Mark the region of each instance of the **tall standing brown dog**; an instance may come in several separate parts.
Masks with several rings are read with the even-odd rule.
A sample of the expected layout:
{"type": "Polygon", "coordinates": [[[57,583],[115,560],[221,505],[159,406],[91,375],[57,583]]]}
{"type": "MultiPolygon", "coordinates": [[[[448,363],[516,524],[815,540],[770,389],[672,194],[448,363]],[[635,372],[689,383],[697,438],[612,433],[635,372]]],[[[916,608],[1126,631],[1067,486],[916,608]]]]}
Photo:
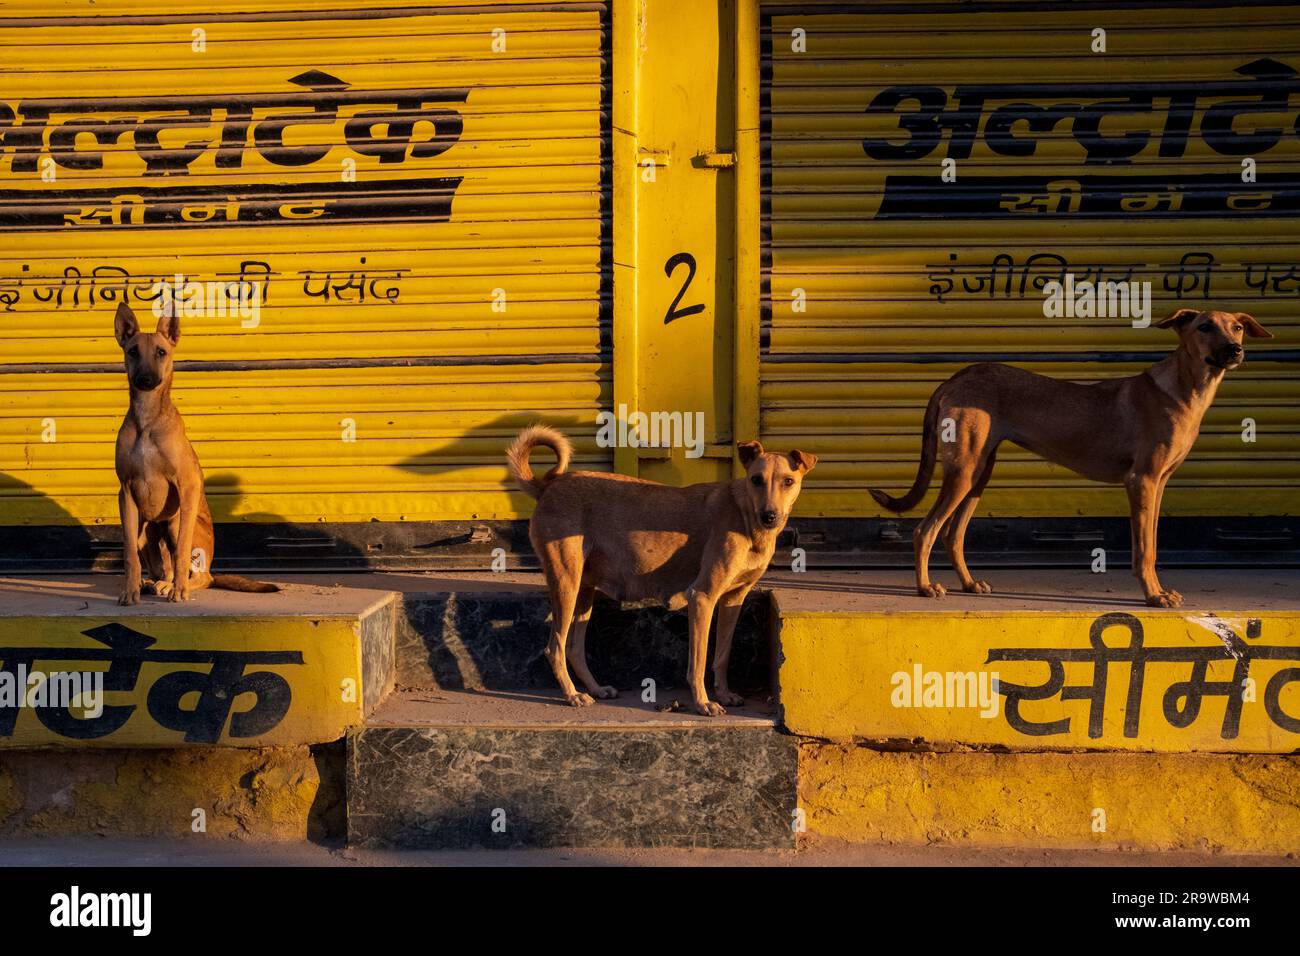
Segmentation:
{"type": "Polygon", "coordinates": [[[131,605],[139,603],[142,585],[173,602],[190,600],[190,592],[210,586],[227,590],[265,592],[279,591],[275,585],[232,575],[212,575],[210,570],[213,553],[213,523],[205,495],[202,469],[170,394],[173,374],[173,355],[180,336],[180,322],[172,302],[167,301],[154,334],[141,331],[134,313],[123,301],[115,316],[115,338],[123,349],[131,402],[118,433],[116,448],[116,471],[120,483],[119,506],[123,533],[126,580],[118,604],[131,605]],[[142,561],[149,568],[150,578],[142,583],[142,561]]]}
{"type": "Polygon", "coordinates": [[[925,417],[920,465],[913,487],[900,499],[879,490],[870,491],[877,502],[898,513],[916,506],[928,490],[937,454],[945,466],[943,482],[936,503],[914,531],[916,585],[922,596],[943,597],[945,588],[929,580],[928,559],[941,527],[946,548],[965,592],[989,593],[989,585],[970,576],[963,553],[965,531],[991,474],[998,445],[1007,440],[1092,480],[1124,485],[1130,501],[1133,567],[1149,606],[1172,607],[1182,604],[1180,593],[1163,588],[1156,577],[1157,523],[1165,484],[1188,455],[1226,371],[1244,362],[1243,337],[1272,338],[1250,314],[1183,308],[1156,324],[1178,331],[1178,349],[1139,375],[1087,385],[1056,380],[1002,364],[982,363],[964,369],[939,386],[930,398],[925,417]],[[936,441],[946,424],[951,440],[936,441]]]}
{"type": "Polygon", "coordinates": [[[689,607],[689,682],[696,712],[710,717],[725,714],[724,708],[707,697],[704,676],[709,630],[715,607],[720,607],[713,668],[715,697],[725,705],[740,705],[744,700],[728,689],[727,668],[733,634],[746,595],[766,570],[806,474],[816,465],[816,456],[796,450],[786,454],[765,453],[759,441],[743,442],[737,446],[746,477],[727,482],[703,483],[680,488],[614,474],[566,471],[572,452],[567,438],[554,429],[536,425],[524,430],[506,452],[510,472],[521,488],[539,501],[530,522],[530,539],[547,581],[552,613],[550,640],[545,653],[569,703],[577,707],[617,696],[616,688],[600,685],[589,671],[585,653],[585,634],[597,590],[619,601],[657,600],[673,609],[689,607]],[[558,462],[544,477],[535,479],[528,460],[532,447],[543,444],[556,454],[558,462]],[[578,692],[568,674],[569,660],[590,694],[578,692]]]}

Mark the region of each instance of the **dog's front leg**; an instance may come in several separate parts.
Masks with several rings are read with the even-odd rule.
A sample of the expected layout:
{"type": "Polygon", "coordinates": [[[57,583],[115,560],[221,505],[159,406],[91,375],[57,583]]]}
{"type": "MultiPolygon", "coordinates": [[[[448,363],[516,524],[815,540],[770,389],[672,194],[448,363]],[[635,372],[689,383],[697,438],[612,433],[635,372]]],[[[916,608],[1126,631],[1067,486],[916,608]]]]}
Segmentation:
{"type": "Polygon", "coordinates": [[[715,595],[698,588],[691,588],[688,604],[689,628],[689,663],[688,678],[696,711],[700,714],[708,716],[723,716],[726,712],[722,706],[708,699],[704,683],[709,631],[717,599],[715,595]]]}
{"type": "Polygon", "coordinates": [[[745,699],[729,690],[728,669],[732,641],[744,601],[752,586],[748,585],[730,592],[722,597],[718,611],[718,622],[713,665],[714,681],[714,694],[718,701],[727,706],[741,706],[745,699]]]}
{"type": "MultiPolygon", "coordinates": [[[[1154,577],[1158,553],[1158,543],[1159,521],[1162,508],[1163,495],[1171,472],[1162,475],[1158,480],[1154,504],[1150,518],[1148,546],[1151,557],[1152,572],[1154,577]]],[[[1157,586],[1165,597],[1171,601],[1173,606],[1181,606],[1183,602],[1182,594],[1174,590],[1165,588],[1157,581],[1157,586]]]]}
{"type": "Polygon", "coordinates": [[[1131,474],[1125,483],[1130,502],[1131,517],[1132,571],[1139,582],[1148,605],[1156,607],[1177,607],[1183,602],[1180,594],[1163,590],[1156,576],[1156,528],[1160,490],[1158,481],[1149,470],[1131,474]]]}
{"type": "Polygon", "coordinates": [[[134,605],[139,603],[141,587],[140,532],[140,517],[138,507],[127,487],[123,485],[119,492],[119,509],[123,538],[123,557],[125,568],[125,584],[118,600],[119,605],[134,605]]]}
{"type": "Polygon", "coordinates": [[[172,556],[173,576],[173,587],[167,597],[170,602],[189,601],[189,582],[191,567],[193,541],[200,497],[204,493],[201,480],[196,488],[181,489],[178,528],[175,538],[176,550],[172,556]]]}

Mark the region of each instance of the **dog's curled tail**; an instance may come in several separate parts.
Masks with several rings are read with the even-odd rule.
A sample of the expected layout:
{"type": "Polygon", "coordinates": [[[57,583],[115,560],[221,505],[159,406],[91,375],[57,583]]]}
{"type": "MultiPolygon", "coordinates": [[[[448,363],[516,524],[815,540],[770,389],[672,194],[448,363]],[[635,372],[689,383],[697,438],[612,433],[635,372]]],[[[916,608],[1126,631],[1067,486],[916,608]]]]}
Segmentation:
{"type": "Polygon", "coordinates": [[[521,489],[534,498],[539,498],[547,483],[566,471],[572,455],[572,446],[566,437],[556,429],[541,425],[533,425],[523,430],[506,451],[509,472],[521,489]],[[534,476],[529,463],[531,449],[539,445],[550,448],[557,457],[557,464],[540,479],[534,476]]]}
{"type": "Polygon", "coordinates": [[[258,581],[232,574],[213,574],[210,587],[217,589],[242,592],[265,593],[277,592],[281,590],[277,585],[267,582],[258,581]]]}
{"type": "Polygon", "coordinates": [[[879,489],[870,489],[870,493],[874,500],[887,509],[896,512],[905,512],[915,507],[925,495],[931,483],[936,460],[935,430],[939,412],[941,386],[931,395],[924,418],[921,456],[916,477],[910,490],[901,498],[896,498],[879,489]]]}

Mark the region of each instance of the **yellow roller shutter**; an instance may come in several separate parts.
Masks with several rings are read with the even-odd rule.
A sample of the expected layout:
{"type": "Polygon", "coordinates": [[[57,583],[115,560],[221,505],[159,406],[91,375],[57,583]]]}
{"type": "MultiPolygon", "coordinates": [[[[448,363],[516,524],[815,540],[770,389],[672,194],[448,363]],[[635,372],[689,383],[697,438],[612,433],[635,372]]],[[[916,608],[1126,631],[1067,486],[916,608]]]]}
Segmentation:
{"type": "Polygon", "coordinates": [[[595,447],[596,413],[610,405],[608,29],[603,3],[441,4],[403,10],[370,1],[242,4],[219,0],[162,5],[129,0],[112,4],[6,3],[0,11],[0,525],[113,525],[117,520],[114,440],[128,397],[112,316],[123,295],[146,317],[156,278],[256,283],[258,311],[184,317],[174,395],[203,464],[217,522],[349,522],[516,518],[529,502],[507,487],[502,450],[517,429],[538,419],[557,424],[574,436],[580,467],[610,468],[609,451],[595,447]]]}
{"type": "MultiPolygon", "coordinates": [[[[1192,454],[1172,483],[1163,507],[1173,515],[1295,515],[1300,505],[1300,298],[1300,9],[1288,6],[1118,5],[1023,4],[1009,6],[933,4],[900,13],[901,5],[763,9],[764,271],[760,406],[762,440],[780,448],[800,443],[823,456],[799,508],[806,516],[880,516],[867,487],[907,488],[916,470],[923,408],[935,385],[962,366],[983,359],[1010,361],[1050,375],[1082,381],[1132,374],[1174,348],[1171,332],[1135,327],[1129,318],[1046,318],[1043,285],[1062,276],[1150,282],[1154,317],[1208,300],[1255,314],[1277,337],[1248,343],[1248,362],[1225,383],[1192,454]],[[1254,441],[1243,441],[1244,419],[1254,420],[1254,441]]],[[[1003,450],[980,513],[997,516],[1125,515],[1125,497],[1010,447],[1003,450]]]]}

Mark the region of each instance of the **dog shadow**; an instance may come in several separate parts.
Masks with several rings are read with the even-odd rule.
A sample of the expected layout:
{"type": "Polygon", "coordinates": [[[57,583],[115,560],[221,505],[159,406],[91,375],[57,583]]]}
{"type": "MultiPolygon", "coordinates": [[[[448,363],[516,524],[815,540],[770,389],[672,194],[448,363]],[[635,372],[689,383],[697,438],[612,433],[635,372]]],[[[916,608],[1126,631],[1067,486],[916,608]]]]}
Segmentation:
{"type": "Polygon", "coordinates": [[[55,499],[31,484],[11,474],[0,472],[0,497],[8,505],[16,505],[24,515],[21,524],[0,525],[0,573],[7,574],[90,571],[98,561],[115,550],[120,555],[120,528],[97,526],[94,533],[55,499]]]}
{"type": "MultiPolygon", "coordinates": [[[[852,580],[848,575],[868,574],[870,572],[844,572],[844,576],[831,580],[795,580],[789,571],[766,575],[761,584],[775,590],[813,592],[832,592],[915,598],[918,602],[918,609],[942,610],[948,606],[944,601],[920,598],[913,584],[892,584],[852,580]]],[[[990,596],[994,601],[1005,600],[1052,604],[1104,605],[1121,607],[1145,606],[1145,602],[1138,598],[1113,597],[1092,593],[1080,594],[999,588],[990,596]]],[[[982,601],[986,598],[955,590],[950,595],[959,600],[969,597],[973,601],[982,601]]],[[[995,571],[1014,575],[1016,568],[1004,568],[995,571]]]]}
{"type": "Polygon", "coordinates": [[[205,490],[214,525],[214,568],[219,571],[301,571],[307,563],[315,570],[367,570],[371,566],[368,556],[354,544],[339,536],[331,535],[319,525],[292,522],[276,512],[240,509],[247,496],[240,476],[231,472],[215,472],[205,476],[205,490]]]}

